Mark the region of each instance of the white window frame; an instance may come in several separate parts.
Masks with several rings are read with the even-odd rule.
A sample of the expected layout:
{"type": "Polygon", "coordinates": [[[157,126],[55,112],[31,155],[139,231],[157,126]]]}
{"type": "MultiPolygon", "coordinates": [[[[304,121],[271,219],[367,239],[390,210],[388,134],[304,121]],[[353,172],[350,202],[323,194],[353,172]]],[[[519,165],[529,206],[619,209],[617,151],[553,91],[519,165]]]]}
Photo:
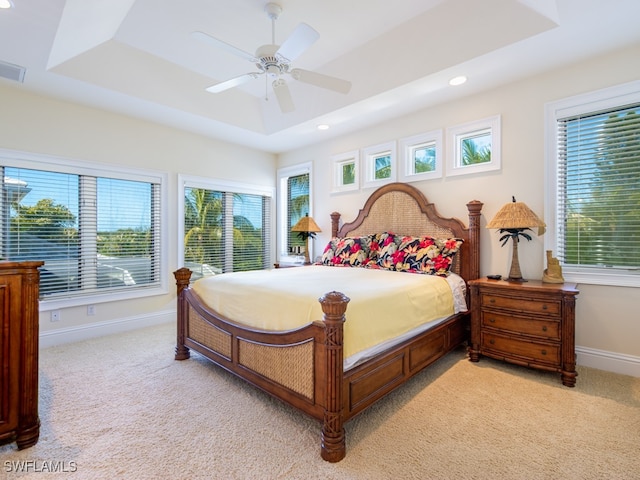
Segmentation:
{"type": "MultiPolygon", "coordinates": [[[[184,239],[185,233],[184,229],[185,203],[185,188],[194,188],[233,193],[263,196],[269,197],[273,200],[274,194],[274,189],[270,187],[209,178],[182,174],[178,174],[177,202],[178,208],[177,230],[178,234],[177,243],[178,248],[177,257],[179,266],[184,266],[184,239]]],[[[233,210],[225,218],[233,223],[233,210]]],[[[273,221],[270,229],[268,235],[273,235],[273,221]]],[[[269,251],[269,257],[273,259],[273,251],[269,251]]],[[[233,262],[232,258],[225,259],[225,261],[233,262]]],[[[273,211],[271,211],[271,218],[273,219],[273,211]]],[[[272,203],[271,209],[273,210],[273,201],[272,203]]]]}
{"type": "Polygon", "coordinates": [[[479,173],[498,170],[501,170],[501,118],[499,114],[491,117],[447,128],[447,166],[446,175],[450,176],[479,173]],[[463,165],[462,158],[462,145],[464,140],[488,132],[491,136],[491,161],[486,163],[467,165],[463,165]]]}
{"type": "Polygon", "coordinates": [[[160,246],[159,251],[159,286],[154,287],[120,290],[122,291],[81,295],[64,298],[50,298],[44,297],[39,303],[39,308],[41,312],[71,307],[154,296],[168,294],[167,270],[168,260],[167,254],[168,239],[166,222],[168,207],[168,173],[144,169],[137,169],[108,164],[102,164],[85,161],[79,161],[61,157],[4,149],[0,149],[0,161],[4,166],[82,175],[155,183],[160,184],[160,213],[158,221],[160,246]]]}
{"type": "MultiPolygon", "coordinates": [[[[545,104],[545,222],[547,226],[547,233],[544,237],[544,249],[556,253],[558,244],[557,206],[558,200],[557,161],[558,157],[557,140],[557,120],[571,116],[599,111],[640,102],[640,80],[575,96],[545,104]]],[[[640,287],[640,272],[634,272],[611,268],[597,267],[573,267],[562,265],[564,281],[588,284],[636,287],[640,287]]]]}
{"type": "Polygon", "coordinates": [[[331,157],[333,168],[333,184],[332,193],[337,193],[358,190],[360,185],[359,170],[359,151],[357,150],[335,155],[331,157]],[[343,183],[344,179],[344,167],[350,164],[354,164],[354,182],[350,184],[343,183]]]}
{"type": "Polygon", "coordinates": [[[442,163],[442,145],[443,131],[440,129],[401,139],[399,148],[403,156],[403,168],[399,175],[399,181],[409,182],[441,178],[443,170],[442,163]],[[416,173],[414,163],[415,155],[415,151],[429,144],[434,144],[436,153],[435,162],[435,168],[433,171],[416,173]]]}
{"type": "MultiPolygon", "coordinates": [[[[309,216],[313,217],[313,185],[312,162],[306,162],[301,164],[281,168],[277,170],[277,214],[276,218],[277,230],[277,239],[276,243],[277,253],[277,261],[282,264],[294,264],[298,262],[298,257],[289,254],[287,250],[287,240],[288,236],[287,225],[287,182],[289,177],[298,175],[309,174],[309,216]]],[[[309,258],[313,260],[313,254],[314,242],[309,241],[309,258]]]]}
{"type": "Polygon", "coordinates": [[[397,149],[396,140],[384,143],[362,149],[362,157],[364,165],[363,188],[376,188],[389,183],[395,182],[397,177],[397,163],[396,159],[397,153],[397,149]],[[375,179],[375,159],[388,153],[390,157],[390,177],[383,179],[375,179]]]}

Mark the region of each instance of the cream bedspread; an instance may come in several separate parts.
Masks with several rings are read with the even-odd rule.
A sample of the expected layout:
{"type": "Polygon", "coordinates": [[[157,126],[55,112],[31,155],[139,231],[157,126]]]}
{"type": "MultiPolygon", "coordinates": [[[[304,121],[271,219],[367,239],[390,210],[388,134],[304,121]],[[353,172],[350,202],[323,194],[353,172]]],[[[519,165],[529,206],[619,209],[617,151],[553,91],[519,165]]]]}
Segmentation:
{"type": "Polygon", "coordinates": [[[351,299],[347,309],[344,330],[344,354],[345,358],[403,334],[422,324],[440,319],[454,313],[454,303],[452,290],[447,279],[435,276],[358,268],[344,268],[314,265],[305,267],[230,273],[203,278],[194,282],[192,288],[210,308],[232,320],[258,329],[280,331],[299,328],[315,320],[322,320],[323,314],[318,299],[328,291],[340,291],[351,299]]]}

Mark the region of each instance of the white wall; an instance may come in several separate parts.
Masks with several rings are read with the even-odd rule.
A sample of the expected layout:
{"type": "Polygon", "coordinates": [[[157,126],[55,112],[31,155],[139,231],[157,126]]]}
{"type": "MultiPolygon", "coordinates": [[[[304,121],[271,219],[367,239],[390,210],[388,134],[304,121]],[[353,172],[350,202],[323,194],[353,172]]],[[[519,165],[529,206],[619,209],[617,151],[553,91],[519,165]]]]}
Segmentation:
{"type": "Polygon", "coordinates": [[[177,175],[181,173],[275,188],[275,155],[210,139],[127,117],[31,94],[0,83],[0,148],[63,157],[74,160],[152,169],[167,172],[169,177],[167,222],[168,230],[168,294],[148,298],[96,304],[96,316],[88,316],[86,306],[62,309],[60,322],[51,323],[48,310],[40,313],[41,346],[85,337],[175,319],[175,281],[171,273],[177,268],[177,175]]]}
{"type": "MultiPolygon", "coordinates": [[[[277,159],[280,167],[313,160],[314,204],[313,216],[323,230],[315,241],[316,252],[320,251],[330,236],[329,212],[340,211],[345,221],[352,221],[372,189],[352,193],[330,194],[332,167],[329,156],[436,129],[450,127],[499,114],[502,118],[502,170],[498,171],[424,181],[415,183],[438,208],[441,215],[467,219],[466,202],[475,199],[484,202],[482,225],[486,224],[502,205],[510,201],[512,195],[524,202],[543,219],[544,211],[544,103],[578,94],[639,79],[640,45],[569,66],[460,100],[440,105],[310,147],[283,154],[277,159]]],[[[636,313],[640,292],[637,288],[607,287],[581,284],[576,310],[576,340],[579,363],[613,370],[604,359],[613,356],[619,371],[640,375],[640,316],[636,313]]],[[[511,245],[501,248],[496,231],[483,229],[481,239],[481,275],[496,273],[507,276],[511,255],[511,245]]],[[[542,237],[536,237],[530,242],[521,243],[519,250],[521,268],[524,278],[541,278],[545,261],[542,237]]]]}

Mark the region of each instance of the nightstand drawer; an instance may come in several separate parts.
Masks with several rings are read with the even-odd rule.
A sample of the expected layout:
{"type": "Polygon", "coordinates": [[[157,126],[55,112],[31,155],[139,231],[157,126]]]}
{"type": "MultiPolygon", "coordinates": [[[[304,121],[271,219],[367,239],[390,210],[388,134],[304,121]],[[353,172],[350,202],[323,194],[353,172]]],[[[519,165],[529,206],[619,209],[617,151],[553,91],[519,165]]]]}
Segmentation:
{"type": "Polygon", "coordinates": [[[531,318],[514,316],[502,314],[490,311],[482,311],[482,326],[485,327],[495,328],[525,335],[529,335],[558,340],[560,339],[560,322],[551,320],[540,320],[531,318]]]}
{"type": "Polygon", "coordinates": [[[499,335],[483,330],[482,335],[481,343],[484,350],[502,353],[506,356],[515,356],[524,358],[553,365],[557,365],[560,361],[560,345],[537,343],[499,335]]]}
{"type": "Polygon", "coordinates": [[[561,305],[559,301],[547,300],[528,300],[519,298],[509,297],[491,294],[481,294],[481,301],[482,307],[498,308],[533,313],[548,315],[559,315],[561,311],[561,305]]]}

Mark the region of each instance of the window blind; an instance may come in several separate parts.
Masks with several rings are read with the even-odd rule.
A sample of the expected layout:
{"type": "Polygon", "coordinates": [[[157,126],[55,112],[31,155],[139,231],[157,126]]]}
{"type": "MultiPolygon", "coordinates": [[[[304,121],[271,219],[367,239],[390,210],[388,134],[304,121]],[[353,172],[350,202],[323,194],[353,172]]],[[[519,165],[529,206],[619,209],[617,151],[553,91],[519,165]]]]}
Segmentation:
{"type": "Polygon", "coordinates": [[[640,103],[599,112],[565,118],[558,120],[558,203],[557,207],[558,247],[560,260],[566,265],[602,267],[634,270],[640,267],[640,103]]]}
{"type": "Polygon", "coordinates": [[[156,287],[160,285],[160,185],[156,183],[7,166],[2,168],[2,257],[8,260],[44,260],[45,264],[41,271],[40,291],[42,296],[51,298],[80,296],[134,288],[156,287]]]}
{"type": "Polygon", "coordinates": [[[221,191],[202,188],[185,187],[184,212],[184,253],[185,265],[194,272],[194,278],[225,272],[254,270],[270,267],[270,259],[271,197],[264,195],[221,191]]]}

